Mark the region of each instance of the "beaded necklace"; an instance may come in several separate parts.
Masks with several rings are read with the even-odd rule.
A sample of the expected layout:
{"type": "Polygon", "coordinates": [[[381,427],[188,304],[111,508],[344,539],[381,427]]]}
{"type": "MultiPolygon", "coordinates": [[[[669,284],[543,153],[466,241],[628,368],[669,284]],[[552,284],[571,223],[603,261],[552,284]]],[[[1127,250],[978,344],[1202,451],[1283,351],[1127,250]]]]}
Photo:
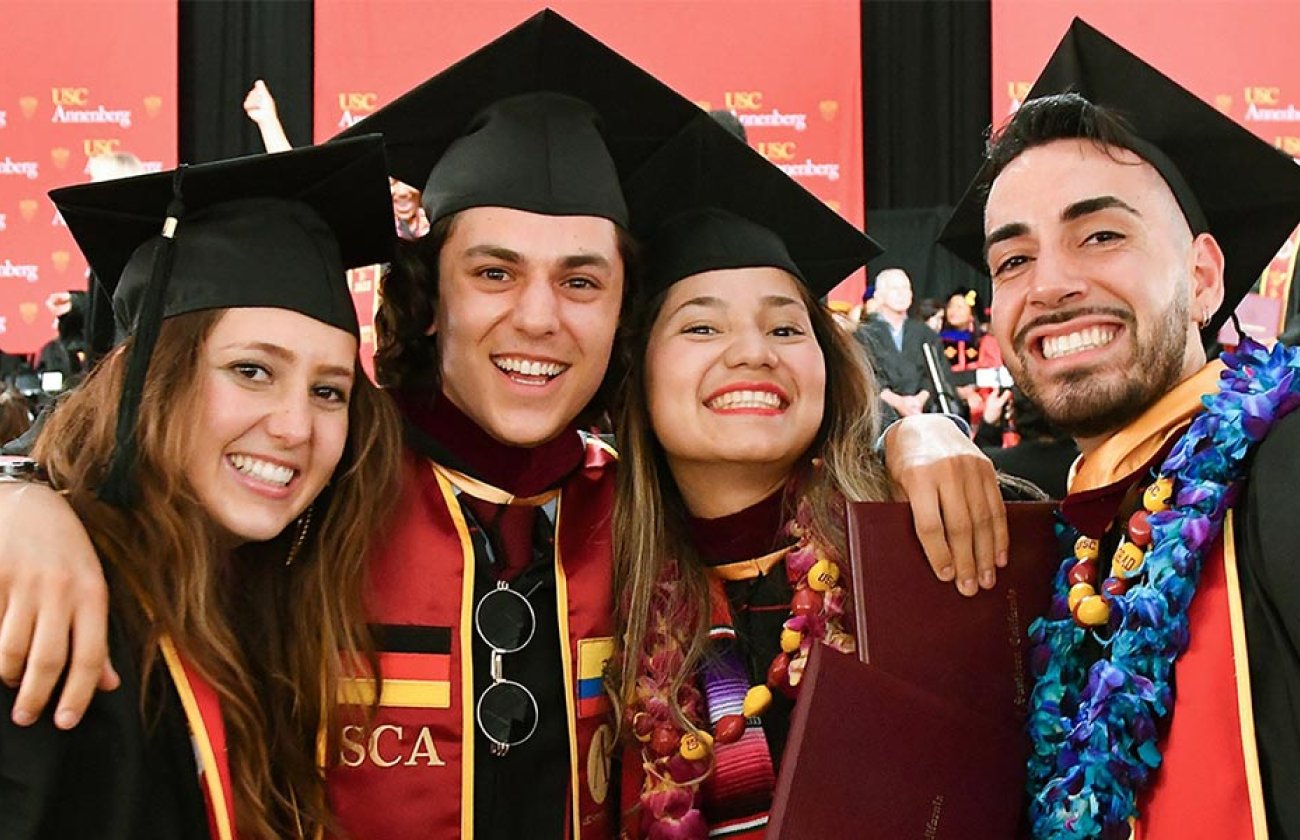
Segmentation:
{"type": "MultiPolygon", "coordinates": [[[[712,771],[716,746],[736,743],[748,730],[761,732],[761,717],[771,704],[774,690],[796,698],[812,645],[819,641],[841,652],[853,652],[855,639],[841,625],[848,603],[839,567],[814,536],[810,504],[801,498],[794,518],[782,530],[796,540],[795,545],[754,562],[764,573],[782,559],[793,593],[790,616],[783,624],[780,640],[781,650],[767,670],[766,682],[748,688],[739,713],[721,715],[710,732],[702,724],[706,719],[703,698],[693,679],[684,680],[676,699],[687,721],[675,719],[668,696],[685,660],[665,610],[657,607],[675,584],[671,579],[660,582],[651,609],[650,643],[642,656],[636,701],[625,710],[625,724],[639,743],[645,778],[640,799],[649,836],[658,840],[704,840],[709,828],[699,808],[699,788],[712,771]]],[[[716,695],[722,681],[733,678],[738,663],[723,662],[724,667],[703,667],[701,676],[707,694],[716,695]]]]}
{"type": "Polygon", "coordinates": [[[1225,516],[1235,502],[1249,467],[1250,455],[1277,421],[1300,405],[1300,353],[1279,343],[1271,352],[1245,336],[1235,353],[1222,355],[1225,366],[1218,393],[1201,398],[1205,407],[1165,460],[1143,498],[1143,508],[1131,517],[1102,591],[1095,590],[1097,544],[1062,524],[1061,533],[1075,548],[1060,565],[1051,611],[1031,625],[1031,661],[1036,680],[1028,725],[1032,746],[1028,769],[1033,831],[1038,838],[1128,838],[1138,793],[1161,762],[1157,726],[1173,706],[1173,664],[1189,645],[1187,609],[1195,593],[1204,557],[1218,538],[1225,516]],[[1101,658],[1089,664],[1085,643],[1091,637],[1104,650],[1101,658]]]}

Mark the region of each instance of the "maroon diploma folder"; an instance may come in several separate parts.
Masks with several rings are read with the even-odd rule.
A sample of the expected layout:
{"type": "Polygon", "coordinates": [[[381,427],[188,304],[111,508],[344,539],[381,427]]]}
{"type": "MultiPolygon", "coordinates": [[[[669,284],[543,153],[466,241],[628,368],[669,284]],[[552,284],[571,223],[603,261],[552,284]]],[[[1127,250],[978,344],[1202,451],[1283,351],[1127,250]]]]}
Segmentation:
{"type": "Polygon", "coordinates": [[[1060,560],[1054,532],[1053,503],[1007,503],[1008,523],[1011,540],[1008,568],[998,570],[996,588],[966,599],[953,585],[936,579],[915,536],[909,505],[902,503],[861,503],[848,506],[848,532],[860,658],[988,717],[1019,726],[1024,721],[1031,684],[1028,671],[1028,625],[1048,610],[1053,577],[1060,560]]]}
{"type": "Polygon", "coordinates": [[[968,599],[933,576],[914,532],[908,505],[877,503],[849,506],[849,541],[860,659],[818,649],[810,661],[794,714],[775,794],[768,836],[788,840],[835,837],[934,840],[1010,840],[1020,835],[1027,743],[1022,732],[1029,691],[1027,626],[1047,609],[1057,557],[1051,504],[1008,504],[1012,545],[1007,568],[999,570],[997,587],[968,599]]]}

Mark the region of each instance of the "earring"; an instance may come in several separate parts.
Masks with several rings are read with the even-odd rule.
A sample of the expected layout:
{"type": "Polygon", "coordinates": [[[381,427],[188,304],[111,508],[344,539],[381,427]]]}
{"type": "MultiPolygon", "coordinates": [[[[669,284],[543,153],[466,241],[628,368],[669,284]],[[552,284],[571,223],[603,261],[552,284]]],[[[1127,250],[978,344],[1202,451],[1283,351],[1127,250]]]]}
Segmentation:
{"type": "Polygon", "coordinates": [[[289,551],[284,564],[286,567],[292,564],[297,557],[307,537],[311,524],[314,505],[310,505],[296,520],[296,532],[293,543],[289,551]]]}

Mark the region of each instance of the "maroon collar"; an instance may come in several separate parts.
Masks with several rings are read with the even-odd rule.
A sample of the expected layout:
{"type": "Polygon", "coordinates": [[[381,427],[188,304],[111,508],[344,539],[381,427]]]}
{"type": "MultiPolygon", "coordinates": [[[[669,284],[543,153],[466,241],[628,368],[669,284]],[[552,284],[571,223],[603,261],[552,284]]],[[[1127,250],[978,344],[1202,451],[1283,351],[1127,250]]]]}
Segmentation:
{"type": "Polygon", "coordinates": [[[493,438],[438,391],[397,391],[393,395],[406,422],[407,441],[413,450],[446,466],[466,473],[516,496],[535,495],[558,485],[582,465],[584,454],[582,439],[575,424],[551,440],[534,447],[511,446],[493,438]]]}
{"type": "Polygon", "coordinates": [[[722,517],[710,519],[689,518],[688,526],[691,539],[701,556],[712,566],[755,558],[771,552],[781,545],[784,505],[784,487],[743,510],[722,517]]]}
{"type": "Polygon", "coordinates": [[[1163,462],[1180,436],[1175,436],[1138,470],[1111,484],[1078,493],[1069,494],[1061,503],[1060,515],[1083,535],[1100,539],[1118,516],[1126,498],[1134,486],[1154,472],[1163,462]]]}

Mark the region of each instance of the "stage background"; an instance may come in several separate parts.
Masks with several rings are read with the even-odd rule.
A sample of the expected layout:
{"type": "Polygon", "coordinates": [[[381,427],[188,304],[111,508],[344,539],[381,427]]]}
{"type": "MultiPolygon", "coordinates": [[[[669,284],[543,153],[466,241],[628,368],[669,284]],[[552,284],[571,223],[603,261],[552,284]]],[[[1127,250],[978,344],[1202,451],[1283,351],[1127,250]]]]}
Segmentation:
{"type": "MultiPolygon", "coordinates": [[[[750,144],[860,228],[864,222],[861,57],[858,3],[853,0],[714,0],[705,3],[676,0],[554,0],[547,2],[441,0],[428,3],[317,0],[315,14],[316,43],[314,133],[320,143],[548,5],[703,107],[734,110],[746,126],[750,144]]],[[[373,304],[374,271],[359,274],[353,285],[359,311],[365,314],[373,304]]],[[[857,301],[864,282],[859,272],[831,296],[857,301]]]]}
{"type": "MultiPolygon", "coordinates": [[[[1002,123],[1018,106],[1074,17],[1078,16],[1264,139],[1294,157],[1300,154],[1300,63],[1295,58],[1295,41],[1300,28],[1300,3],[1271,0],[1121,0],[1072,0],[992,0],[992,110],[994,123],[1002,123]]],[[[1289,307],[1300,230],[1294,233],[1261,278],[1257,291],[1266,301],[1255,300],[1239,312],[1247,329],[1262,340],[1276,336],[1289,307]]]]}
{"type": "Polygon", "coordinates": [[[86,265],[46,193],[54,187],[88,181],[85,169],[89,155],[120,150],[133,152],[153,170],[175,166],[177,130],[177,5],[167,0],[113,3],[60,1],[3,3],[4,34],[0,36],[0,249],[0,348],[9,353],[34,353],[55,334],[53,315],[44,305],[51,292],[86,289],[86,265]]]}

